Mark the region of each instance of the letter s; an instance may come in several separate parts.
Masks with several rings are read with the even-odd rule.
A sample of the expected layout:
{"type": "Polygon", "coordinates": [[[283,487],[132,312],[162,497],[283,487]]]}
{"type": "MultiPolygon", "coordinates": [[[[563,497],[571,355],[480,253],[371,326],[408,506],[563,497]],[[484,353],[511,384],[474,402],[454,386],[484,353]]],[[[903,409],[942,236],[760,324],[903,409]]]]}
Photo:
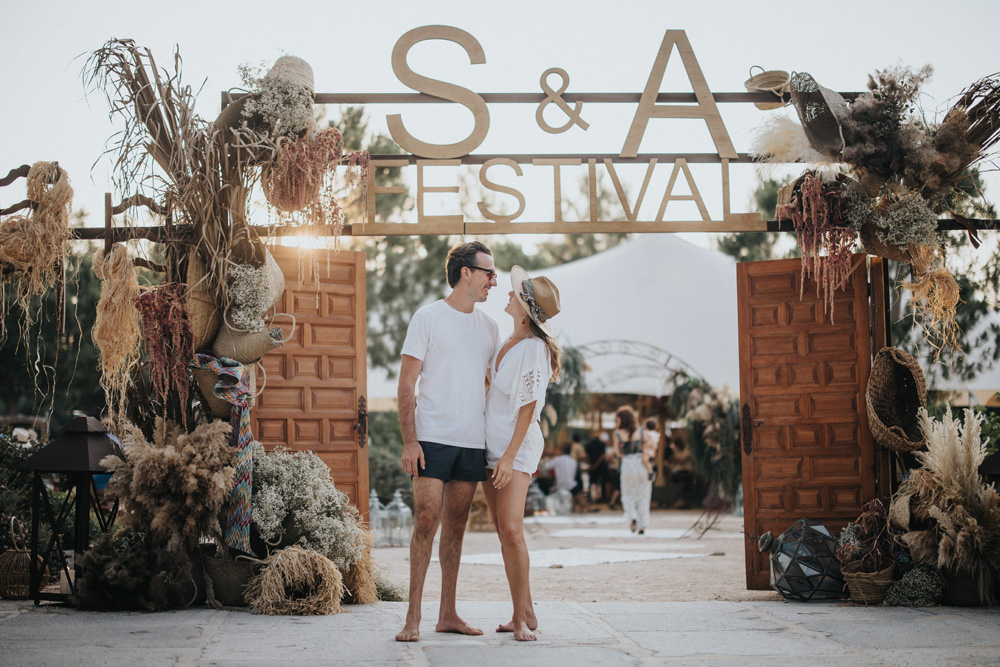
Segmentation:
{"type": "Polygon", "coordinates": [[[422,26],[409,31],[400,37],[393,49],[391,60],[394,73],[401,82],[415,90],[461,104],[472,111],[475,123],[472,133],[465,139],[456,143],[443,145],[423,142],[413,137],[404,127],[400,114],[387,115],[386,120],[391,137],[403,149],[418,156],[439,159],[446,159],[460,157],[469,153],[481,144],[487,135],[490,123],[487,105],[480,95],[463,87],[433,79],[414,73],[409,67],[406,60],[409,49],[419,42],[431,39],[440,39],[454,42],[463,47],[469,56],[471,64],[482,64],[486,62],[483,50],[478,41],[468,32],[451,26],[422,26]]]}

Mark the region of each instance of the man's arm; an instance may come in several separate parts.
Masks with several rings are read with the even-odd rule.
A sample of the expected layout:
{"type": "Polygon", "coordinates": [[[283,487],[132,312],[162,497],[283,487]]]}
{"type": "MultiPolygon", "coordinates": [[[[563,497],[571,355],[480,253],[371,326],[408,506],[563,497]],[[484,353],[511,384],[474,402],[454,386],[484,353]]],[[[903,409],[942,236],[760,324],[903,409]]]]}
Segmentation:
{"type": "Polygon", "coordinates": [[[415,427],[415,386],[422,367],[422,360],[404,354],[401,358],[401,363],[397,394],[398,411],[403,441],[402,466],[405,472],[415,476],[419,476],[419,470],[425,466],[423,451],[418,442],[415,427]]]}

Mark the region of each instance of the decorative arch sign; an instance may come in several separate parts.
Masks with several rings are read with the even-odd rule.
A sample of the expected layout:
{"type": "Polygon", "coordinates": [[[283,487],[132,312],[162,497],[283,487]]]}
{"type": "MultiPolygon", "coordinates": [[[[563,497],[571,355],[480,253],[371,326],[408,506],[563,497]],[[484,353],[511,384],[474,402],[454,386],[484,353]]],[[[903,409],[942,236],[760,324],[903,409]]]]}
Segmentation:
{"type": "Polygon", "coordinates": [[[426,141],[409,129],[403,113],[388,113],[385,120],[391,137],[407,155],[372,155],[368,190],[368,214],[364,223],[350,225],[352,235],[650,232],[733,232],[768,231],[767,222],[758,213],[735,213],[730,210],[730,164],[752,162],[750,155],[736,153],[717,103],[775,101],[770,93],[712,93],[684,30],[667,30],[656,54],[643,93],[568,93],[568,72],[556,67],[546,70],[540,77],[541,93],[478,93],[462,86],[424,76],[410,68],[406,56],[415,45],[428,40],[446,40],[463,48],[471,65],[486,63],[486,52],[474,36],[458,27],[435,25],[415,28],[401,36],[392,50],[391,63],[397,79],[417,93],[397,94],[316,94],[317,104],[376,104],[447,103],[465,106],[475,123],[469,135],[453,143],[439,144],[426,141]],[[617,154],[475,154],[490,132],[490,104],[536,104],[535,119],[540,130],[550,134],[587,130],[590,125],[583,116],[586,103],[613,103],[634,105],[634,115],[617,154]],[[463,215],[425,215],[425,195],[460,192],[458,185],[428,186],[424,180],[437,167],[478,166],[478,181],[483,190],[512,198],[518,205],[513,212],[491,210],[489,201],[475,202],[486,222],[466,221],[463,215]],[[715,153],[639,153],[648,128],[679,119],[703,121],[714,144],[715,153]],[[381,167],[415,168],[416,223],[385,222],[377,219],[374,203],[380,195],[402,193],[403,187],[379,184],[378,174],[381,167]],[[551,221],[520,221],[526,207],[525,193],[515,186],[500,184],[524,176],[523,165],[551,171],[553,214],[551,221]],[[589,219],[576,221],[563,220],[562,206],[563,167],[586,167],[589,196],[589,219]],[[718,163],[722,198],[722,219],[713,221],[689,166],[694,163],[718,163]],[[597,184],[600,171],[612,181],[621,216],[608,220],[599,219],[597,184]],[[679,58],[693,93],[660,93],[671,57],[679,58]],[[623,187],[619,165],[638,165],[646,167],[642,185],[632,202],[623,187]],[[665,220],[669,204],[682,201],[694,203],[699,219],[685,221],[665,220]],[[660,198],[656,214],[650,220],[639,219],[640,207],[647,198],[660,198]],[[649,189],[654,173],[670,173],[666,186],[660,193],[649,189]],[[563,124],[549,124],[542,112],[552,104],[562,113],[563,124]]]}

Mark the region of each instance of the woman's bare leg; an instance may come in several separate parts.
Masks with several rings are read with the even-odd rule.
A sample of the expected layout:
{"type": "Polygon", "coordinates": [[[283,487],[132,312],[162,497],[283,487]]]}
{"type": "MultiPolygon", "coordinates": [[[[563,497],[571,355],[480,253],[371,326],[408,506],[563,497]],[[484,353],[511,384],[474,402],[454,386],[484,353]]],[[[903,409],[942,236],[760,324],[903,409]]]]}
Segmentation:
{"type": "MultiPolygon", "coordinates": [[[[529,557],[523,533],[523,518],[527,489],[530,482],[530,476],[516,470],[509,484],[496,493],[496,523],[500,537],[504,559],[505,569],[511,593],[513,608],[513,615],[510,627],[517,641],[533,641],[537,639],[528,624],[529,618],[534,616],[533,610],[530,604],[529,557]]],[[[533,623],[537,626],[537,620],[533,623]]]]}
{"type": "MultiPolygon", "coordinates": [[[[498,512],[497,505],[499,492],[494,488],[490,480],[482,485],[494,527],[500,538],[500,532],[498,526],[498,512]]],[[[532,599],[529,586],[526,603],[527,607],[527,625],[530,630],[535,630],[538,626],[537,618],[534,612],[532,599]]],[[[497,633],[513,632],[513,620],[507,623],[499,625],[496,630],[497,633]]],[[[506,550],[503,541],[501,537],[501,549],[506,564],[507,558],[506,550]]],[[[492,474],[492,470],[488,468],[489,474],[492,474]]],[[[525,498],[526,496],[527,487],[525,487],[525,498]]],[[[523,518],[522,520],[522,532],[523,530],[523,518]]],[[[530,476],[528,481],[530,485],[530,476]]]]}

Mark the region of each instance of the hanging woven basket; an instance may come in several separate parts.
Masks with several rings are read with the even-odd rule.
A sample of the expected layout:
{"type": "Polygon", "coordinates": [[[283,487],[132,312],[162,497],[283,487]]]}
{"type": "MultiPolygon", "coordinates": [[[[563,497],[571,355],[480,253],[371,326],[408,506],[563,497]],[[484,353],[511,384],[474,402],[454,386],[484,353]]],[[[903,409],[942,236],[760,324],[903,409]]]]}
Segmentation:
{"type": "Polygon", "coordinates": [[[204,263],[196,251],[192,251],[188,257],[188,263],[186,281],[189,286],[187,301],[188,316],[194,338],[193,345],[196,352],[207,348],[215,338],[221,323],[221,310],[217,304],[206,277],[206,269],[204,263]]]}
{"type": "Polygon", "coordinates": [[[747,91],[752,93],[767,92],[773,93],[778,99],[774,102],[755,102],[754,105],[761,110],[769,110],[778,109],[791,103],[784,100],[784,95],[790,92],[790,85],[791,75],[785,71],[775,70],[765,71],[761,66],[754,66],[750,68],[750,76],[744,84],[747,91]],[[755,75],[754,70],[761,70],[755,75]]]}
{"type": "Polygon", "coordinates": [[[866,399],[869,427],[874,438],[881,446],[894,451],[910,452],[924,447],[924,437],[919,426],[918,409],[926,406],[926,387],[923,373],[916,359],[906,352],[894,347],[886,347],[879,351],[874,360],[866,391],[866,399]]]}
{"type": "Polygon", "coordinates": [[[888,259],[901,262],[911,263],[913,260],[908,247],[899,246],[888,243],[882,240],[876,226],[870,222],[866,222],[861,228],[859,232],[859,236],[863,245],[864,249],[867,254],[874,255],[888,259]]]}
{"type": "MultiPolygon", "coordinates": [[[[10,530],[13,544],[15,548],[7,550],[0,558],[0,597],[7,599],[28,599],[32,592],[30,588],[30,551],[27,547],[25,537],[20,522],[12,516],[10,530]]],[[[40,588],[44,588],[48,584],[49,576],[49,571],[41,556],[36,556],[41,570],[40,588]]]]}

